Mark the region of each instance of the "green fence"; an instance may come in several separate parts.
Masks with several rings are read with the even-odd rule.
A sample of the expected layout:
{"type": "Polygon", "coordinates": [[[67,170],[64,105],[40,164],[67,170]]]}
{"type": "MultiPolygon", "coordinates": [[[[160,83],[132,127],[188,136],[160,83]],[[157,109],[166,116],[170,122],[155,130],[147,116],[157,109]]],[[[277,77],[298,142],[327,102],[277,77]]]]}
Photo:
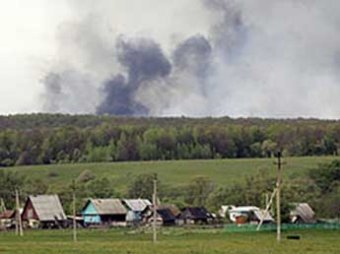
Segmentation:
{"type": "MultiPolygon", "coordinates": [[[[283,231],[291,230],[310,229],[323,229],[336,230],[340,230],[340,224],[336,223],[322,223],[320,224],[282,224],[281,227],[283,231]]],[[[224,226],[224,228],[226,232],[256,232],[257,230],[257,225],[249,224],[238,225],[234,224],[229,224],[224,226]]],[[[276,231],[276,225],[274,224],[266,224],[262,225],[259,231],[276,231]]]]}

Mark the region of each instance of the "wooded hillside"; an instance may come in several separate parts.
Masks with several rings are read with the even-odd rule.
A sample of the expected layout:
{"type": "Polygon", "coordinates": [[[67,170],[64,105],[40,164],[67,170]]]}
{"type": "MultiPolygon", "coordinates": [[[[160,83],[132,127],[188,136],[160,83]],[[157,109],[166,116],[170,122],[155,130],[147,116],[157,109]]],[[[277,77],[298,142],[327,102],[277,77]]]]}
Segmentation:
{"type": "Polygon", "coordinates": [[[79,116],[42,114],[0,116],[0,166],[47,164],[63,163],[124,161],[155,160],[196,159],[231,158],[252,158],[271,157],[278,148],[282,149],[285,156],[338,155],[340,148],[340,121],[328,121],[313,119],[289,119],[283,120],[248,118],[233,119],[228,117],[218,118],[203,118],[199,119],[183,118],[136,118],[84,115],[79,116]]]}

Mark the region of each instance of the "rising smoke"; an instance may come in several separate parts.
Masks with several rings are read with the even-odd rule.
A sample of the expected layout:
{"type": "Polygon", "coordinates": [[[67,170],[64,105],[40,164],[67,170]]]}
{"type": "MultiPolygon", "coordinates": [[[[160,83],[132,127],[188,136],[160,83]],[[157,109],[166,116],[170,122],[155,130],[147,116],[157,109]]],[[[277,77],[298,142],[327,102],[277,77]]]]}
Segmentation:
{"type": "Polygon", "coordinates": [[[140,102],[136,101],[135,97],[139,89],[143,89],[143,84],[162,78],[167,77],[171,71],[171,65],[170,63],[163,53],[159,45],[152,41],[145,39],[140,39],[131,41],[125,41],[120,39],[117,44],[117,57],[118,61],[125,70],[127,74],[127,78],[120,74],[115,76],[104,84],[103,95],[104,101],[97,107],[97,113],[100,114],[125,115],[149,115],[149,109],[140,102]]]}
{"type": "Polygon", "coordinates": [[[88,113],[123,115],[163,116],[167,115],[214,116],[228,115],[235,116],[286,117],[306,116],[338,118],[340,113],[340,103],[337,97],[340,92],[339,58],[340,52],[340,20],[339,16],[340,6],[336,1],[276,0],[249,1],[243,0],[185,0],[170,4],[162,4],[155,0],[144,0],[156,8],[154,12],[137,1],[130,2],[148,13],[138,13],[143,19],[130,20],[139,30],[109,23],[120,15],[113,11],[123,4],[121,0],[109,1],[103,0],[96,5],[94,0],[72,0],[72,9],[75,13],[75,20],[63,23],[58,33],[58,38],[60,55],[48,72],[43,80],[45,87],[44,100],[44,109],[49,112],[88,113]],[[157,30],[163,20],[158,12],[163,9],[165,14],[175,10],[199,5],[202,16],[188,15],[180,20],[193,24],[199,24],[202,19],[207,26],[193,27],[191,31],[174,25],[167,30],[168,36],[145,32],[148,28],[157,30]]]}

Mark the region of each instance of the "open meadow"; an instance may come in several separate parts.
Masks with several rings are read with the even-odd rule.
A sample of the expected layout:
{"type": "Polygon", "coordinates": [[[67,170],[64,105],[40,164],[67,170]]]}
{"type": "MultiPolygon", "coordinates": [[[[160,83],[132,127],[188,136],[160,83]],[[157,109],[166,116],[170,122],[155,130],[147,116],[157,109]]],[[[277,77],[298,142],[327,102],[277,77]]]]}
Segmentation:
{"type": "MultiPolygon", "coordinates": [[[[244,181],[245,177],[253,175],[261,171],[268,175],[276,175],[275,158],[271,159],[235,159],[213,160],[163,161],[139,162],[94,163],[78,164],[60,164],[44,166],[31,166],[13,167],[5,169],[13,172],[17,172],[21,175],[33,180],[39,179],[47,181],[53,190],[57,190],[67,183],[71,183],[72,179],[76,179],[83,171],[89,170],[98,178],[106,177],[112,181],[116,190],[124,192],[128,184],[135,176],[146,173],[157,173],[158,177],[163,184],[174,186],[185,185],[196,176],[204,176],[208,177],[215,183],[220,186],[227,185],[244,181]]],[[[309,169],[316,168],[318,164],[330,162],[340,157],[329,156],[325,157],[294,157],[284,158],[285,164],[283,168],[285,178],[303,177],[309,169]]]]}
{"type": "Polygon", "coordinates": [[[13,232],[4,233],[0,233],[0,254],[25,254],[29,253],[40,254],[74,253],[81,254],[110,253],[125,254],[170,253],[207,254],[217,253],[258,254],[269,254],[273,253],[278,254],[292,253],[297,254],[335,254],[339,253],[340,247],[340,234],[339,230],[306,230],[283,232],[283,238],[281,243],[277,243],[275,232],[230,233],[226,232],[222,229],[207,229],[203,230],[185,229],[163,229],[159,236],[159,241],[155,244],[152,243],[152,236],[151,232],[142,233],[124,229],[112,229],[108,230],[94,230],[80,231],[78,237],[79,241],[75,243],[72,242],[72,231],[32,231],[26,232],[22,238],[15,236],[13,232]],[[302,238],[299,240],[289,240],[285,237],[292,234],[298,235],[302,238]]]}

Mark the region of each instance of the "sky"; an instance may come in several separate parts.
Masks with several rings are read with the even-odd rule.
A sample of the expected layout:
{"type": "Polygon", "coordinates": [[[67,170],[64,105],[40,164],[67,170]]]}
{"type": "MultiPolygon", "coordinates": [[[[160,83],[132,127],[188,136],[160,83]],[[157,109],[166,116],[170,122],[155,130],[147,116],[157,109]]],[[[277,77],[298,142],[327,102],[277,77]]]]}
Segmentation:
{"type": "Polygon", "coordinates": [[[58,1],[34,0],[30,1],[12,0],[10,1],[2,1],[2,6],[0,9],[0,39],[1,43],[0,52],[0,114],[32,112],[36,112],[40,110],[39,99],[39,94],[42,90],[42,86],[39,82],[44,73],[45,64],[52,58],[56,52],[55,47],[55,33],[59,24],[65,19],[69,13],[68,8],[58,1]]]}
{"type": "Polygon", "coordinates": [[[170,1],[148,0],[29,0],[3,0],[0,12],[0,114],[41,112],[81,114],[86,113],[103,113],[156,116],[193,116],[273,117],[277,118],[310,117],[340,119],[340,2],[336,0],[319,1],[315,0],[176,0],[170,1]],[[157,72],[158,65],[150,72],[145,66],[161,60],[170,66],[166,73],[157,72]],[[137,60],[143,64],[136,65],[137,60]]]}

